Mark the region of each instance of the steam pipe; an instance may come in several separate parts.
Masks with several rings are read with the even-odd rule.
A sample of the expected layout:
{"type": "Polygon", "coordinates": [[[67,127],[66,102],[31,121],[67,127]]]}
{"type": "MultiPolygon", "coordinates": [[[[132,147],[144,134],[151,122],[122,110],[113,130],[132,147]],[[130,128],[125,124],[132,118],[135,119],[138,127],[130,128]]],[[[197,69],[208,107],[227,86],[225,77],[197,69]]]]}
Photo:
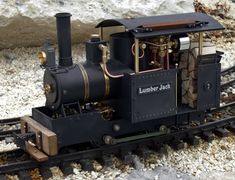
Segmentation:
{"type": "Polygon", "coordinates": [[[71,25],[70,20],[71,14],[69,13],[58,13],[54,16],[56,17],[57,33],[58,42],[59,52],[59,65],[62,66],[70,66],[73,64],[72,60],[71,51],[71,25]]]}

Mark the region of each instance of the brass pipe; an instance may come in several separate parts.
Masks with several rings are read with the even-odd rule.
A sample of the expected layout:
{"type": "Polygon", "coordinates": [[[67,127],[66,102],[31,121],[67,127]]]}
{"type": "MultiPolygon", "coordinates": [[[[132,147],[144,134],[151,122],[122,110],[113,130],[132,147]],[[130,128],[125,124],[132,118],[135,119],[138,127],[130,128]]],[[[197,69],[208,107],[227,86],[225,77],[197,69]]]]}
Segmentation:
{"type": "Polygon", "coordinates": [[[107,56],[108,50],[107,46],[106,46],[102,44],[100,44],[99,47],[102,52],[102,61],[105,65],[107,62],[107,56]]]}
{"type": "Polygon", "coordinates": [[[167,69],[168,71],[170,67],[169,66],[169,58],[168,45],[166,50],[167,60],[167,69]]]}
{"type": "Polygon", "coordinates": [[[117,75],[113,75],[108,71],[106,63],[107,63],[107,59],[108,47],[102,44],[99,45],[100,50],[102,50],[102,62],[104,71],[107,76],[111,78],[119,78],[124,76],[124,74],[117,75]]]}
{"type": "Polygon", "coordinates": [[[203,43],[203,34],[201,31],[199,34],[199,55],[202,55],[203,43]]]}
{"type": "Polygon", "coordinates": [[[139,73],[139,39],[135,38],[135,73],[139,73]]]}
{"type": "Polygon", "coordinates": [[[169,35],[167,43],[165,44],[167,44],[166,47],[167,61],[167,70],[171,69],[170,68],[170,64],[169,60],[170,62],[169,55],[169,51],[172,46],[170,44],[171,42],[170,37],[169,35]]]}

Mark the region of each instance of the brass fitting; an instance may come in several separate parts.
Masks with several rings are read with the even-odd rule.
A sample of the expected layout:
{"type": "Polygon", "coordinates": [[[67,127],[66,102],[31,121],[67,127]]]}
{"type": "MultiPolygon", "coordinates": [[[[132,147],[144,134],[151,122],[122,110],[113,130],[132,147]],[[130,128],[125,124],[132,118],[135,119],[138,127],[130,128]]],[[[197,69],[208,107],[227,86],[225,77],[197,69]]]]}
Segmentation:
{"type": "Polygon", "coordinates": [[[38,52],[38,56],[37,54],[40,64],[42,65],[46,64],[46,53],[43,51],[38,52]]]}
{"type": "Polygon", "coordinates": [[[145,43],[141,43],[140,47],[142,48],[140,49],[146,49],[147,45],[145,43]]]}
{"type": "Polygon", "coordinates": [[[90,39],[91,42],[96,42],[100,41],[100,35],[98,34],[91,34],[90,39]]]}
{"type": "Polygon", "coordinates": [[[52,88],[50,84],[45,84],[44,87],[44,92],[46,95],[52,92],[52,88]]]}
{"type": "Polygon", "coordinates": [[[101,45],[100,43],[99,48],[102,52],[102,61],[105,65],[107,62],[107,58],[108,50],[107,46],[106,46],[102,44],[101,45]]]}

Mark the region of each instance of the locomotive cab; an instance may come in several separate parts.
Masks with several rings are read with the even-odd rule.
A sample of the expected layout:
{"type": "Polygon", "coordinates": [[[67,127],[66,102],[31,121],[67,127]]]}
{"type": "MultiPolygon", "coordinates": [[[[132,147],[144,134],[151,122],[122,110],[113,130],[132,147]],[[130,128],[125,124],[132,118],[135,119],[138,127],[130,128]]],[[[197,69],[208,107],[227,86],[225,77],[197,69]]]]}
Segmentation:
{"type": "Polygon", "coordinates": [[[55,50],[49,42],[45,43],[39,56],[42,65],[45,69],[44,80],[44,90],[46,97],[46,103],[44,107],[33,108],[31,117],[24,117],[21,121],[21,131],[24,136],[17,136],[17,143],[39,161],[43,161],[56,154],[64,147],[79,144],[89,143],[97,146],[109,145],[158,136],[168,133],[172,129],[204,123],[205,110],[219,106],[220,92],[220,64],[221,52],[217,52],[214,46],[209,42],[203,41],[203,31],[222,30],[223,28],[218,22],[208,15],[200,13],[193,13],[125,19],[114,19],[101,21],[96,27],[101,29],[99,35],[92,35],[90,40],[86,41],[86,63],[74,64],[71,57],[70,13],[61,13],[56,15],[57,21],[57,30],[59,53],[59,61],[58,66],[55,60],[55,50]],[[104,40],[104,27],[120,26],[124,27],[124,31],[111,34],[108,40],[104,40]]]}
{"type": "Polygon", "coordinates": [[[215,20],[205,14],[195,13],[189,13],[186,18],[185,14],[175,16],[153,17],[133,19],[124,19],[106,20],[97,25],[100,29],[100,36],[103,37],[104,28],[112,26],[124,26],[124,32],[115,33],[110,35],[110,55],[112,60],[116,60],[124,64],[135,72],[123,74],[120,103],[118,107],[118,114],[121,115],[135,123],[179,114],[183,114],[187,112],[204,110],[219,106],[220,87],[220,66],[221,52],[216,51],[215,47],[208,39],[203,41],[203,31],[219,30],[222,27],[218,24],[215,26],[215,20]]]}

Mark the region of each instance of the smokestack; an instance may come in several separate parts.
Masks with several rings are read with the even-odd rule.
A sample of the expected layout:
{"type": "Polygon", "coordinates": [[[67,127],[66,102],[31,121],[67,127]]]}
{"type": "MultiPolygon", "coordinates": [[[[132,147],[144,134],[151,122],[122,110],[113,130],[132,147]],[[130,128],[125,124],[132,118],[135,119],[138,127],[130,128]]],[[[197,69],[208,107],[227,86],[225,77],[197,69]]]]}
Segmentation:
{"type": "Polygon", "coordinates": [[[71,14],[69,13],[58,13],[55,15],[56,19],[57,31],[57,35],[59,51],[59,65],[62,66],[70,66],[73,64],[72,60],[71,51],[71,27],[70,20],[71,14]]]}

